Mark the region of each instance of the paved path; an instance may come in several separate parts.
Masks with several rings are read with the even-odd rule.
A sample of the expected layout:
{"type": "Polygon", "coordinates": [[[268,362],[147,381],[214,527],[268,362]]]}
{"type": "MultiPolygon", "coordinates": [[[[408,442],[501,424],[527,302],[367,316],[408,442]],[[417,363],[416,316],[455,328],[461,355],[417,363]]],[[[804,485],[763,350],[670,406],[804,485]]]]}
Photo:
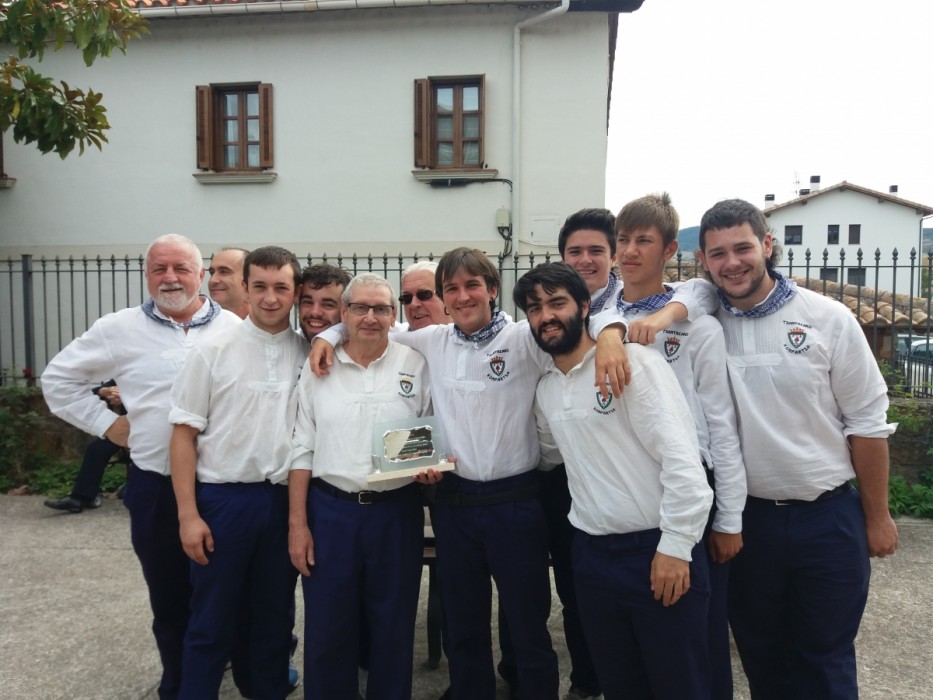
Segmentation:
{"type": "MultiPolygon", "coordinates": [[[[0,495],[0,698],[12,700],[102,699],[153,700],[160,667],[149,625],[151,621],[144,581],[129,542],[128,516],[117,501],[105,500],[103,508],[78,515],[57,513],[42,506],[42,497],[0,495]]],[[[901,551],[894,557],[874,562],[872,591],[858,643],[862,700],[918,700],[930,698],[933,678],[933,521],[901,521],[901,551]]],[[[414,700],[436,700],[446,686],[446,663],[433,672],[420,666],[426,656],[423,595],[417,628],[414,700]]],[[[566,690],[567,660],[556,605],[550,626],[560,657],[566,690]]],[[[231,700],[240,697],[227,677],[220,697],[231,700]]],[[[736,699],[748,698],[747,688],[738,672],[736,699]]],[[[499,698],[507,698],[505,687],[500,684],[499,698]]]]}

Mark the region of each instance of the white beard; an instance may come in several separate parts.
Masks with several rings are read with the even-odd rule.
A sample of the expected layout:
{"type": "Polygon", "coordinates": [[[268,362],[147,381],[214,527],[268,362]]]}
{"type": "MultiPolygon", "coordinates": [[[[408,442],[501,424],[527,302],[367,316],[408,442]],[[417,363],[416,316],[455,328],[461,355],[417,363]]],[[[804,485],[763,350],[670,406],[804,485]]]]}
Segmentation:
{"type": "Polygon", "coordinates": [[[198,296],[197,291],[190,297],[186,296],[184,289],[172,290],[168,291],[159,289],[155,299],[156,304],[161,310],[172,312],[179,312],[184,310],[190,306],[198,296]]]}

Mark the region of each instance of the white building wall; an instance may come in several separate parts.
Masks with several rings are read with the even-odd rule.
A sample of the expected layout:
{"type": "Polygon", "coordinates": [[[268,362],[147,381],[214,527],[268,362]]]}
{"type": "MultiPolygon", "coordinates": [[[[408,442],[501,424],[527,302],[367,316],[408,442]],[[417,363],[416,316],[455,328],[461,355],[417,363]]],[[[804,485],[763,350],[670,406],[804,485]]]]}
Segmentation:
{"type": "MultiPolygon", "coordinates": [[[[494,220],[497,208],[513,206],[508,185],[494,182],[447,189],[429,187],[413,178],[413,79],[431,76],[481,74],[486,76],[485,160],[503,178],[511,179],[512,32],[514,24],[535,14],[531,11],[501,8],[424,8],[150,21],[151,34],[131,43],[127,54],[100,60],[87,70],[74,50],[46,54],[41,71],[104,93],[110,123],[109,144],[63,160],[5,138],[5,170],[18,181],[12,189],[0,190],[0,255],[137,254],[155,237],[167,232],[184,233],[200,244],[205,255],[225,245],[281,244],[303,254],[366,252],[437,254],[457,245],[473,245],[494,254],[503,248],[494,220]],[[270,184],[204,185],[195,180],[195,88],[198,84],[257,81],[273,83],[275,181],[270,184]]],[[[514,184],[521,211],[515,238],[522,238],[532,216],[548,215],[560,220],[580,207],[603,205],[605,184],[608,32],[605,13],[572,13],[525,31],[522,36],[522,180],[514,184]]]]}
{"type": "MultiPolygon", "coordinates": [[[[858,250],[862,251],[862,266],[866,268],[864,286],[907,294],[909,284],[910,250],[915,249],[918,254],[915,264],[920,264],[920,213],[911,208],[852,190],[826,192],[816,197],[806,200],[806,204],[793,204],[766,214],[778,241],[784,248],[783,266],[787,264],[789,251],[793,251],[794,275],[805,275],[806,251],[810,251],[810,278],[820,278],[820,269],[824,267],[824,250],[827,254],[825,267],[839,268],[839,282],[848,283],[848,272],[842,272],[843,254],[845,270],[858,267],[858,250]],[[801,245],[785,245],[785,229],[787,225],[803,225],[801,245]],[[826,243],[829,224],[839,225],[839,243],[834,245],[826,243]],[[848,244],[850,224],[860,224],[860,245],[848,244]],[[896,248],[898,254],[896,279],[893,270],[893,253],[896,248]],[[881,252],[876,270],[876,250],[881,252]]],[[[919,283],[918,274],[914,282],[919,283]]]]}

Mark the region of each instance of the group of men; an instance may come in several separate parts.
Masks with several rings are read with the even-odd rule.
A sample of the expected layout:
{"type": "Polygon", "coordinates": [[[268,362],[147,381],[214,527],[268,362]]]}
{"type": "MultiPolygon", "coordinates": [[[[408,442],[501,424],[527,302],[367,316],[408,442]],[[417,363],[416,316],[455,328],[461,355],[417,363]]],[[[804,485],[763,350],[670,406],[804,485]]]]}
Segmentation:
{"type": "Polygon", "coordinates": [[[223,250],[211,260],[210,300],[198,295],[204,272],[198,247],[176,234],[156,239],[146,253],[147,302],[102,318],[54,358],[41,378],[49,407],[71,423],[130,448],[132,463],[124,502],[130,513],[132,540],[147,582],[163,669],[160,698],[214,698],[231,656],[241,691],[253,698],[283,698],[290,690],[288,671],[295,579],[300,572],[305,598],[304,697],[356,700],[361,637],[369,644],[366,698],[409,698],[422,543],[424,494],[431,504],[450,678],[449,698],[472,700],[496,697],[491,632],[491,580],[499,593],[501,673],[519,699],[552,700],[560,696],[557,660],[547,628],[552,562],[571,665],[569,697],[731,698],[730,623],[754,698],[857,697],[854,639],[867,596],[870,557],[894,553],[898,534],[887,510],[887,392],[858,324],[844,306],[797,287],[775,269],[775,246],[760,210],[738,199],[717,203],[701,221],[699,258],[713,284],[698,279],[675,289],[664,281],[664,266],[677,250],[678,217],[666,193],[635,199],[616,215],[590,208],[569,216],[558,238],[562,262],[539,265],[517,281],[512,298],[528,319],[517,323],[496,307],[502,281],[484,253],[462,247],[404,271],[399,299],[408,323],[399,325],[397,298],[386,279],[318,264],[302,271],[293,253],[277,247],[223,250]],[[457,470],[370,483],[372,434],[380,424],[435,414],[457,470]],[[126,416],[109,413],[87,388],[110,376],[120,385],[126,416]],[[301,334],[290,326],[296,303],[301,334]]]}

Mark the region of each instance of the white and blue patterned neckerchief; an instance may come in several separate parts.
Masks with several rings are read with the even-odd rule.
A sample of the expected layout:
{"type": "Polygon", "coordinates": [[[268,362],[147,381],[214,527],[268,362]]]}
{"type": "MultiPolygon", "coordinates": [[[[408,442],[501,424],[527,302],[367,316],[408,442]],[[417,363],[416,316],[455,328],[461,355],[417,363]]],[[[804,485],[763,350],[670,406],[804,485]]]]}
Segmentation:
{"type": "Polygon", "coordinates": [[[674,290],[668,285],[664,283],[665,292],[648,296],[631,303],[624,301],[622,294],[620,294],[616,303],[616,307],[620,314],[624,315],[635,310],[650,312],[658,311],[668,304],[673,296],[674,290]]]}
{"type": "Polygon", "coordinates": [[[495,312],[491,320],[488,324],[478,331],[469,335],[465,334],[458,326],[454,325],[454,332],[460,339],[466,342],[481,343],[495,336],[507,323],[508,319],[504,313],[500,310],[495,312]]]}
{"type": "Polygon", "coordinates": [[[209,298],[209,309],[203,316],[194,318],[187,322],[177,322],[156,313],[155,301],[151,297],[141,305],[142,311],[150,318],[164,325],[172,327],[178,327],[186,329],[198,327],[206,324],[212,321],[215,317],[219,315],[221,308],[218,303],[209,298]]]}
{"type": "Polygon", "coordinates": [[[775,287],[766,299],[760,304],[746,311],[739,310],[730,304],[720,288],[718,292],[722,307],[735,317],[744,318],[755,318],[773,314],[794,297],[797,291],[797,285],[793,280],[789,280],[772,268],[768,273],[771,278],[775,280],[775,287]]]}
{"type": "Polygon", "coordinates": [[[591,302],[590,308],[598,311],[604,309],[609,301],[614,298],[616,294],[618,294],[620,285],[618,277],[614,272],[610,272],[608,284],[599,297],[591,302]]]}

